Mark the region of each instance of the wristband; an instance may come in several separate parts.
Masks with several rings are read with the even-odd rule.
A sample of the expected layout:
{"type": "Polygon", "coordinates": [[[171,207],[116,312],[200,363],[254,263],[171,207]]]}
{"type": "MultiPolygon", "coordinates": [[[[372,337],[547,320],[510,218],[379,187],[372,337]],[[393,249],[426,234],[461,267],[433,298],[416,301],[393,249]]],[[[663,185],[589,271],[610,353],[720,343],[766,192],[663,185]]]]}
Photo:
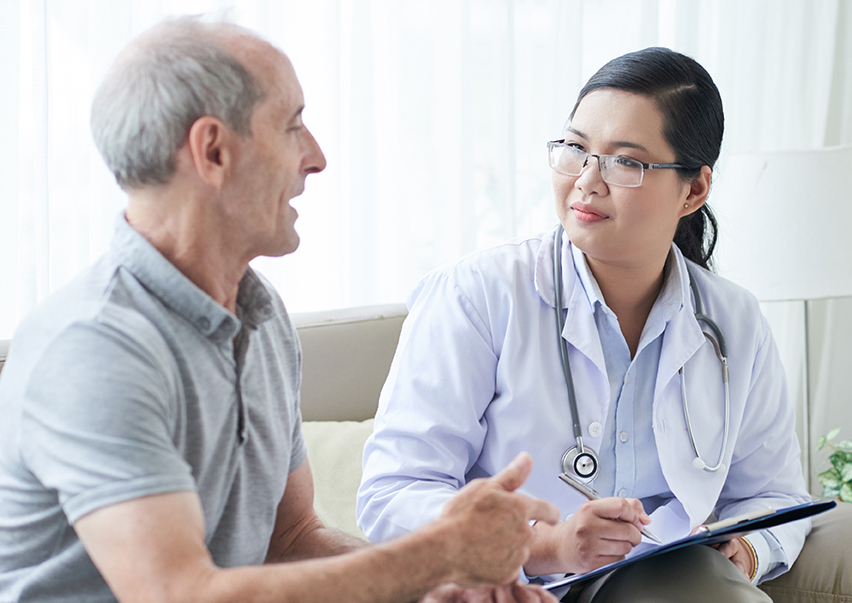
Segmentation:
{"type": "Polygon", "coordinates": [[[744,543],[749,551],[753,562],[753,569],[751,574],[749,577],[750,582],[754,581],[756,577],[758,569],[758,560],[756,552],[753,546],[746,537],[741,537],[740,540],[744,543]]]}

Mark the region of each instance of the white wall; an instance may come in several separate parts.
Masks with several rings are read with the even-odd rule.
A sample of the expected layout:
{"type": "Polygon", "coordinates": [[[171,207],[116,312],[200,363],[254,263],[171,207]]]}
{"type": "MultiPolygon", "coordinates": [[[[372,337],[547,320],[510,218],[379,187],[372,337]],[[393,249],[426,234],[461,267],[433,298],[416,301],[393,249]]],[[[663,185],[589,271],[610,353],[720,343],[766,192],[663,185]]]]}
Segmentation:
{"type": "MultiPolygon", "coordinates": [[[[0,338],[10,338],[16,324],[41,300],[106,251],[115,215],[125,202],[93,147],[88,131],[88,108],[94,89],[116,54],[130,39],[168,14],[228,10],[233,20],[261,32],[290,55],[306,93],[305,120],[326,152],[329,169],[308,179],[306,193],[296,202],[303,245],[292,257],[255,262],[277,285],[292,311],[400,301],[426,271],[471,251],[517,235],[539,231],[555,223],[544,142],[558,137],[582,82],[609,58],[650,45],[666,45],[694,56],[712,73],[723,95],[727,125],[724,153],[852,144],[852,6],[844,0],[339,0],[0,0],[0,258],[0,338]]],[[[831,400],[831,408],[850,408],[840,376],[849,361],[848,335],[850,312],[813,310],[811,336],[820,360],[811,375],[816,398],[831,400]],[[817,331],[831,336],[814,340],[817,331]]],[[[842,420],[852,429],[848,416],[816,410],[813,425],[816,434],[842,420]]],[[[797,340],[779,338],[795,375],[797,340]]],[[[786,318],[777,318],[778,332],[788,329],[786,318]]]]}

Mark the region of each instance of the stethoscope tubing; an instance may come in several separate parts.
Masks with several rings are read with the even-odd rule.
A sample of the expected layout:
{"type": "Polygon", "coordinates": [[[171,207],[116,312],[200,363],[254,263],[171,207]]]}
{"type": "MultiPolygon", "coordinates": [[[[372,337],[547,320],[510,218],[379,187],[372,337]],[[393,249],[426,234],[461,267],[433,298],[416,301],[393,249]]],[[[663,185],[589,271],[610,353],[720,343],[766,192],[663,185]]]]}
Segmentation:
{"type": "MultiPolygon", "coordinates": [[[[730,420],[730,398],[726,342],[721,330],[713,320],[703,313],[702,300],[692,271],[686,266],[695,305],[694,316],[697,322],[704,322],[713,334],[702,331],[711,344],[722,365],[725,405],[723,435],[722,445],[717,463],[711,467],[704,462],[698,450],[689,415],[685,378],[685,366],[680,367],[682,407],[689,439],[695,458],[692,463],[696,468],[710,472],[716,472],[724,469],[724,459],[727,448],[730,420]]],[[[583,446],[582,435],[573,381],[568,356],[567,345],[562,335],[564,324],[562,301],[562,236],[564,229],[560,224],[556,230],[554,237],[553,259],[554,263],[554,294],[557,335],[563,372],[565,379],[574,435],[578,455],[587,452],[583,446]]],[[[586,479],[593,479],[597,473],[597,465],[593,474],[586,479]]],[[[596,458],[596,454],[591,448],[587,451],[596,458]]]]}
{"type": "Polygon", "coordinates": [[[568,398],[572,419],[574,437],[577,443],[578,452],[583,454],[582,432],[577,405],[574,385],[568,357],[568,351],[562,335],[564,327],[564,321],[562,309],[562,267],[561,254],[562,248],[561,241],[563,228],[560,224],[554,237],[554,284],[556,312],[557,335],[562,366],[568,394],[568,398]]]}

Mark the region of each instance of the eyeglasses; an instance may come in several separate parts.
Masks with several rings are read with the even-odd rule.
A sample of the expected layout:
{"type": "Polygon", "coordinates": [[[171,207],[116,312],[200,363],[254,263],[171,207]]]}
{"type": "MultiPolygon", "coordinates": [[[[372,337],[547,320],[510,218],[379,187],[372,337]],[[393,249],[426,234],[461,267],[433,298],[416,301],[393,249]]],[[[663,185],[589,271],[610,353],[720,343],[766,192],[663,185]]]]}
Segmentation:
{"type": "Polygon", "coordinates": [[[568,144],[563,139],[547,142],[550,167],[561,174],[572,176],[579,176],[588,163],[590,157],[596,157],[602,180],[609,184],[625,187],[638,187],[643,183],[644,170],[658,169],[689,168],[680,164],[646,163],[627,157],[612,155],[598,155],[588,153],[573,145],[568,144]]]}

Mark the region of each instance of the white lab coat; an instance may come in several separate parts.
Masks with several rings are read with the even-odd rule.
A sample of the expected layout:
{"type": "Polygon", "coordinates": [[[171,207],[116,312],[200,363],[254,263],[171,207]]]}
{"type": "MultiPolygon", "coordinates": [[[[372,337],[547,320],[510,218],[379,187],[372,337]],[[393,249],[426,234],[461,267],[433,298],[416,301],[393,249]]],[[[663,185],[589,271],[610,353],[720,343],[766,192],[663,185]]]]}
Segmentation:
{"type": "MultiPolygon", "coordinates": [[[[437,517],[448,499],[470,479],[497,474],[522,450],[530,451],[535,466],[522,491],[557,504],[566,518],[586,500],[558,480],[563,452],[575,443],[555,330],[551,233],[513,241],[474,255],[425,277],[412,293],[397,352],[381,396],[374,430],[365,447],[363,478],[357,501],[358,524],[372,541],[383,541],[408,532],[437,517]]],[[[768,507],[781,508],[810,500],[802,475],[792,407],[788,400],[784,373],[772,335],[753,295],[730,282],[692,265],[706,313],[718,324],[726,339],[730,374],[730,428],[724,471],[712,473],[696,469],[683,414],[678,370],[685,365],[691,421],[698,448],[706,462],[715,463],[721,448],[724,418],[724,394],[719,361],[696,320],[684,257],[673,247],[683,289],[683,305],[666,326],[657,371],[652,412],[656,450],[663,474],[675,499],[652,515],[654,532],[686,533],[714,512],[720,519],[768,507]],[[662,526],[661,521],[683,525],[662,526]]],[[[602,441],[588,430],[593,423],[605,424],[611,397],[604,358],[591,306],[573,265],[571,243],[563,236],[563,305],[567,312],[562,337],[567,341],[584,443],[598,450],[602,441]]],[[[772,529],[787,561],[766,577],[784,572],[800,551],[811,523],[803,521],[772,529]]]]}

